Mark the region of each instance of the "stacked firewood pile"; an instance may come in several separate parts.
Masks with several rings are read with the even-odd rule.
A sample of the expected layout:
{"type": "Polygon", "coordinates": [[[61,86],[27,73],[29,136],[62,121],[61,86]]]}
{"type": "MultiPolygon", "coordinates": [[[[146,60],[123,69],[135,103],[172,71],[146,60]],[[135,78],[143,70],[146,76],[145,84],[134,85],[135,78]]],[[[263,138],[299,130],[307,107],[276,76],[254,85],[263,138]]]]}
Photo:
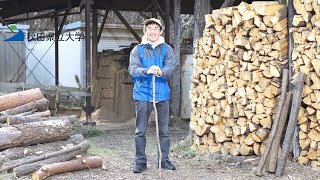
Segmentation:
{"type": "Polygon", "coordinates": [[[192,109],[190,127],[194,132],[194,148],[215,152],[219,151],[234,155],[260,155],[264,150],[271,127],[275,109],[280,92],[281,79],[280,78],[282,70],[287,61],[287,7],[276,2],[257,2],[250,4],[243,2],[239,6],[215,10],[210,14],[206,15],[206,26],[202,37],[197,41],[194,54],[194,69],[192,77],[192,85],[190,95],[192,103],[192,109]]]}
{"type": "Polygon", "coordinates": [[[301,71],[306,74],[306,78],[302,97],[303,101],[300,110],[298,119],[299,129],[299,142],[301,149],[300,156],[298,160],[300,164],[308,164],[311,162],[312,167],[320,167],[320,123],[320,45],[319,47],[320,39],[320,1],[312,0],[308,0],[302,1],[298,0],[294,0],[294,7],[297,13],[294,17],[292,22],[293,26],[294,49],[292,55],[294,66],[294,73],[296,74],[301,71]]]}
{"type": "Polygon", "coordinates": [[[48,109],[49,102],[44,97],[40,89],[33,89],[9,94],[0,96],[0,117],[1,121],[0,126],[0,172],[12,172],[18,177],[34,173],[34,179],[43,179],[51,175],[81,169],[98,167],[102,167],[102,160],[98,157],[80,158],[74,161],[69,161],[89,149],[90,145],[88,141],[85,141],[82,134],[72,135],[72,124],[77,120],[77,116],[73,115],[69,116],[64,116],[50,117],[50,112],[48,109]]]}

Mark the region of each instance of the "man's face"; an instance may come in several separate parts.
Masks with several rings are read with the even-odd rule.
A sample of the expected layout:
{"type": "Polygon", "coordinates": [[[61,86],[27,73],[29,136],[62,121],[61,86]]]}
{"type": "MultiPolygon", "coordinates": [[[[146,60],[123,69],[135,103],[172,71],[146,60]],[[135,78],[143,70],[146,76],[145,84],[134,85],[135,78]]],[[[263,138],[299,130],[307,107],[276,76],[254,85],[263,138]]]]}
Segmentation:
{"type": "Polygon", "coordinates": [[[145,33],[147,36],[149,42],[152,43],[157,42],[159,38],[159,37],[162,33],[162,31],[160,27],[160,26],[155,23],[151,24],[149,24],[146,26],[145,33]]]}

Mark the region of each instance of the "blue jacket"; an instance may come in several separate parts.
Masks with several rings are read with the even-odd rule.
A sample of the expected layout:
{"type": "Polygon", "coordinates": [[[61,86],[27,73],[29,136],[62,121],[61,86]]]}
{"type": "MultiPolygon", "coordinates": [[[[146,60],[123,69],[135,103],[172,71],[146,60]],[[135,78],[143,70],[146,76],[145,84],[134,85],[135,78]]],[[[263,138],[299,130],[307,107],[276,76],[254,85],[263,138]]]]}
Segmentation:
{"type": "Polygon", "coordinates": [[[162,76],[156,78],[156,102],[162,101],[166,101],[170,99],[170,91],[168,83],[168,80],[172,77],[175,66],[175,61],[174,54],[172,49],[169,45],[165,43],[161,43],[154,48],[149,44],[139,44],[131,51],[130,56],[129,73],[132,75],[134,84],[133,95],[133,99],[136,100],[149,101],[149,102],[153,101],[152,76],[152,74],[146,74],[149,68],[154,65],[159,66],[162,72],[162,76]]]}

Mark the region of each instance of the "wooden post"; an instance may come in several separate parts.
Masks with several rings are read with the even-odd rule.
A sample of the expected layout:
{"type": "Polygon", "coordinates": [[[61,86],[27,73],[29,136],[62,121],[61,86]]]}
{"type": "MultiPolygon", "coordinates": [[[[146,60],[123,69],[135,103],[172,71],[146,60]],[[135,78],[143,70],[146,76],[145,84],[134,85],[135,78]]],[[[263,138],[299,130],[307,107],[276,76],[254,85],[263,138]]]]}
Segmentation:
{"type": "MultiPolygon", "coordinates": [[[[204,29],[205,25],[205,16],[203,15],[210,13],[210,0],[195,0],[194,9],[194,29],[193,44],[195,44],[198,38],[202,36],[202,33],[204,29]]],[[[189,129],[189,136],[190,144],[193,144],[193,131],[190,127],[189,129]]]]}
{"type": "Polygon", "coordinates": [[[170,0],[165,0],[165,42],[169,44],[170,44],[170,0]]]}
{"type": "Polygon", "coordinates": [[[277,166],[275,175],[279,177],[279,176],[283,176],[283,174],[287,160],[288,155],[290,151],[293,136],[295,129],[297,125],[297,120],[301,103],[302,99],[303,88],[305,79],[305,75],[302,73],[300,71],[293,83],[293,88],[292,92],[293,94],[292,103],[293,101],[291,108],[291,112],[286,132],[284,140],[280,157],[278,161],[277,162],[277,166]]]}
{"type": "Polygon", "coordinates": [[[98,35],[97,36],[97,43],[99,43],[99,42],[101,38],[101,37],[104,27],[109,11],[109,9],[106,9],[105,12],[103,19],[101,23],[101,24],[98,35]]]}
{"type": "Polygon", "coordinates": [[[280,94],[280,96],[278,105],[277,105],[275,117],[274,116],[272,128],[270,134],[269,133],[267,144],[263,154],[260,159],[258,166],[255,172],[255,173],[257,176],[261,176],[262,174],[262,170],[264,166],[268,155],[271,149],[273,142],[274,139],[277,133],[277,132],[279,121],[281,114],[282,109],[285,101],[288,83],[288,70],[286,69],[284,69],[282,75],[281,96],[280,94]]]}
{"type": "Polygon", "coordinates": [[[92,18],[92,74],[93,80],[95,80],[97,79],[96,72],[98,68],[97,55],[98,39],[97,41],[98,31],[98,13],[96,8],[93,9],[92,18]]]}
{"type": "Polygon", "coordinates": [[[202,36],[202,33],[204,29],[205,25],[205,14],[209,14],[210,12],[210,0],[195,0],[194,13],[195,26],[194,29],[194,36],[193,40],[194,44],[195,42],[198,38],[202,36]]]}
{"type": "Polygon", "coordinates": [[[181,95],[180,92],[181,87],[180,86],[181,75],[180,58],[180,51],[181,31],[181,24],[180,13],[181,11],[180,6],[181,0],[174,0],[174,47],[174,51],[176,63],[176,70],[174,71],[172,89],[172,112],[174,116],[179,117],[180,117],[180,108],[181,104],[180,99],[181,95]]]}
{"type": "Polygon", "coordinates": [[[222,8],[224,8],[232,6],[234,4],[235,0],[225,0],[221,7],[222,8]]]}
{"type": "Polygon", "coordinates": [[[280,118],[276,135],[273,141],[271,149],[272,149],[268,157],[268,161],[266,163],[266,171],[274,173],[275,172],[278,158],[278,154],[280,149],[280,143],[285,125],[287,124],[287,120],[290,104],[291,106],[292,93],[290,90],[287,94],[285,102],[283,106],[283,107],[280,118]]]}
{"type": "Polygon", "coordinates": [[[134,30],[130,25],[125,19],[117,10],[113,10],[113,11],[120,20],[126,27],[136,39],[140,42],[141,42],[141,38],[134,30]]]}
{"type": "MultiPolygon", "coordinates": [[[[294,47],[294,45],[293,32],[291,31],[293,18],[296,13],[296,12],[293,5],[293,0],[289,0],[287,1],[288,11],[288,33],[288,54],[289,72],[289,80],[291,81],[293,74],[293,67],[292,54],[294,47]]],[[[294,137],[293,140],[292,145],[293,143],[292,148],[294,159],[297,159],[300,153],[299,141],[297,137],[294,137]]],[[[296,126],[294,131],[298,131],[298,126],[296,126]]],[[[292,88],[291,84],[290,86],[289,84],[289,90],[293,89],[292,88]]],[[[281,3],[285,2],[282,0],[282,1],[280,0],[280,4],[281,3]]]]}
{"type": "Polygon", "coordinates": [[[92,68],[91,63],[91,37],[90,39],[91,33],[91,27],[90,29],[91,21],[91,6],[93,2],[92,0],[86,0],[85,3],[85,39],[86,59],[86,89],[88,94],[86,97],[86,123],[91,123],[91,99],[91,72],[92,68]]]}

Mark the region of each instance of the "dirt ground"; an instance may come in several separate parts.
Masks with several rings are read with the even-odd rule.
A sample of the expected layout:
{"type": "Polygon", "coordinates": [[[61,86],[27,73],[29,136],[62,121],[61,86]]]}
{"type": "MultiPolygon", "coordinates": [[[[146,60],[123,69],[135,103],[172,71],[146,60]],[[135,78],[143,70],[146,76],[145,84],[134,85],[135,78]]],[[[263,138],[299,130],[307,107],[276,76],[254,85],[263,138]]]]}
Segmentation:
{"type": "MultiPolygon", "coordinates": [[[[170,127],[171,139],[171,149],[170,158],[177,168],[175,171],[166,171],[162,170],[162,179],[171,180],[175,179],[182,180],[210,180],[214,179],[221,180],[228,179],[237,180],[248,179],[252,180],[259,179],[304,180],[313,180],[320,179],[320,170],[314,169],[310,167],[302,166],[288,161],[285,174],[282,178],[277,178],[272,174],[264,172],[264,177],[258,177],[253,174],[253,169],[257,166],[258,160],[257,156],[243,157],[236,157],[217,153],[213,154],[209,153],[199,153],[192,150],[186,141],[188,132],[185,124],[182,129],[180,123],[179,128],[176,124],[170,127]]],[[[81,179],[86,180],[90,179],[95,180],[148,180],[159,179],[157,164],[157,150],[155,128],[152,124],[148,126],[147,137],[147,143],[148,169],[140,174],[134,174],[131,170],[133,166],[134,156],[134,127],[127,127],[126,129],[101,131],[95,129],[90,132],[90,136],[85,138],[91,142],[91,147],[88,153],[90,155],[97,155],[103,158],[104,168],[80,171],[53,176],[49,180],[67,180],[74,179],[79,180],[81,179]]],[[[10,175],[0,176],[0,179],[13,179],[10,175]]],[[[27,176],[18,179],[26,180],[31,178],[31,176],[27,176]]]]}

